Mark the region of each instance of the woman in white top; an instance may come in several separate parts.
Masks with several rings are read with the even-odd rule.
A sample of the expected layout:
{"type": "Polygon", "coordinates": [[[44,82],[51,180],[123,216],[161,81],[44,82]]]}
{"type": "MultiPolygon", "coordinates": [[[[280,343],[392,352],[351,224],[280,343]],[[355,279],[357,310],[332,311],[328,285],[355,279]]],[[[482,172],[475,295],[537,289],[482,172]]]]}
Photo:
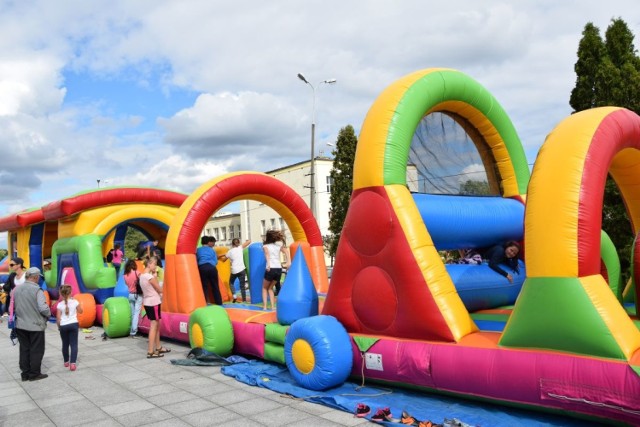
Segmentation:
{"type": "Polygon", "coordinates": [[[60,300],[57,304],[57,312],[56,319],[62,342],[62,354],[65,367],[69,367],[71,371],[75,371],[76,367],[78,348],[78,338],[79,324],[77,314],[83,313],[82,307],[78,300],[74,299],[71,295],[72,287],[65,284],[60,287],[60,300]]]}
{"type": "Polygon", "coordinates": [[[271,302],[271,308],[275,310],[275,303],[274,286],[282,274],[282,265],[280,261],[280,253],[284,254],[285,264],[288,264],[288,254],[284,244],[284,234],[276,229],[267,231],[263,247],[266,260],[266,269],[263,282],[262,294],[263,304],[263,309],[267,310],[267,294],[271,302]],[[277,242],[283,243],[279,246],[277,242]]]}
{"type": "Polygon", "coordinates": [[[148,337],[148,347],[147,358],[155,358],[162,357],[167,353],[171,350],[161,346],[160,339],[160,331],[159,322],[161,318],[161,312],[162,290],[159,283],[157,275],[157,267],[158,259],[153,256],[144,260],[145,270],[139,277],[141,287],[143,292],[143,303],[147,317],[150,321],[150,325],[148,337]]]}

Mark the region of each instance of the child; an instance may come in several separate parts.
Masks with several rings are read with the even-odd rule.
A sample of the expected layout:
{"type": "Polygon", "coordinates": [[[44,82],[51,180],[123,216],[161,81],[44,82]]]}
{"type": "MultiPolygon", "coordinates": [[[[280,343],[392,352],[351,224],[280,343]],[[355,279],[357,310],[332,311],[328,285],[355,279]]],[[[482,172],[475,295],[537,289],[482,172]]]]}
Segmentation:
{"type": "Polygon", "coordinates": [[[62,341],[62,353],[65,367],[69,367],[71,371],[75,371],[77,358],[78,346],[78,335],[79,325],[77,315],[83,313],[82,307],[78,300],[74,299],[71,295],[71,286],[65,284],[60,287],[60,296],[61,300],[57,303],[57,323],[62,341]]]}
{"type": "Polygon", "coordinates": [[[153,256],[144,261],[145,266],[145,270],[140,276],[140,285],[143,291],[143,304],[150,323],[148,338],[148,347],[147,358],[158,358],[171,351],[160,344],[160,329],[159,322],[161,319],[161,312],[162,290],[157,278],[157,258],[153,256]]]}
{"type": "Polygon", "coordinates": [[[262,291],[263,305],[263,310],[267,310],[267,296],[269,296],[271,303],[271,308],[275,310],[275,300],[274,287],[276,283],[282,275],[282,265],[280,261],[280,253],[284,254],[285,264],[288,264],[288,254],[284,244],[284,236],[280,231],[274,230],[267,231],[263,247],[266,261],[266,270],[264,276],[262,291]]]}
{"type": "Polygon", "coordinates": [[[134,259],[130,259],[125,263],[124,278],[125,284],[127,285],[129,294],[128,299],[132,315],[130,330],[130,337],[135,337],[137,333],[140,314],[142,306],[143,298],[142,294],[138,294],[137,284],[139,280],[139,276],[137,270],[137,264],[134,259]]]}

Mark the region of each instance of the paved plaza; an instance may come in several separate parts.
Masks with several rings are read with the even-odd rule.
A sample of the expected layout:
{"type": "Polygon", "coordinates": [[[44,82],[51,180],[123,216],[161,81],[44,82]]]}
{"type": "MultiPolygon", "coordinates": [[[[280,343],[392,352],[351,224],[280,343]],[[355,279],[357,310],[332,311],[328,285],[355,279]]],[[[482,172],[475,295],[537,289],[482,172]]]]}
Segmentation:
{"type": "Polygon", "coordinates": [[[355,418],[352,414],[291,398],[263,388],[249,386],[221,373],[219,367],[187,367],[170,364],[170,359],[185,358],[190,349],[186,344],[171,342],[163,343],[173,351],[160,359],[146,359],[147,337],[101,340],[102,329],[94,326],[92,334],[80,333],[79,344],[78,371],[72,372],[63,366],[60,338],[55,324],[49,323],[46,333],[46,350],[41,371],[50,377],[39,381],[22,383],[18,366],[19,345],[12,346],[5,318],[0,327],[0,426],[66,426],[89,425],[93,427],[110,426],[350,426],[370,424],[367,420],[355,418]]]}

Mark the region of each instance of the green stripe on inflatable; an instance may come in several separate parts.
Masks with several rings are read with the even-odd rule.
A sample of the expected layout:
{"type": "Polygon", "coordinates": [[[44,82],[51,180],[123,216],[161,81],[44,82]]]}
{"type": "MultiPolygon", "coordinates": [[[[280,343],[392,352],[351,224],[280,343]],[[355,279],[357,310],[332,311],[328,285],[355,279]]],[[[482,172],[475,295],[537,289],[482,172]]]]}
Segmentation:
{"type": "Polygon", "coordinates": [[[601,258],[606,267],[609,285],[610,288],[618,300],[618,301],[622,302],[622,295],[623,289],[621,285],[621,270],[619,257],[614,244],[608,235],[604,230],[601,230],[601,258]]]}
{"type": "Polygon", "coordinates": [[[405,93],[399,102],[389,125],[385,150],[384,169],[384,185],[397,184],[406,185],[406,168],[411,143],[416,127],[429,109],[444,101],[459,101],[469,104],[481,112],[495,127],[505,144],[515,171],[519,194],[525,194],[529,179],[529,170],[525,154],[515,128],[506,113],[494,97],[481,85],[463,73],[450,70],[430,72],[416,81],[405,93]]]}
{"type": "Polygon", "coordinates": [[[284,345],[285,340],[287,332],[290,326],[288,325],[281,325],[278,323],[269,323],[265,325],[265,341],[279,344],[284,345]]]}
{"type": "Polygon", "coordinates": [[[504,347],[535,348],[548,349],[615,359],[625,359],[624,354],[584,290],[578,278],[544,278],[527,278],[500,341],[499,345],[504,347]]]}
{"type": "Polygon", "coordinates": [[[470,315],[473,320],[497,321],[502,321],[506,322],[508,320],[509,316],[508,314],[496,314],[476,313],[471,313],[470,315]]]}
{"type": "Polygon", "coordinates": [[[58,272],[58,255],[64,254],[77,253],[80,268],[80,272],[83,282],[87,289],[102,289],[115,287],[116,281],[116,273],[113,267],[104,265],[102,253],[102,240],[101,236],[94,234],[87,234],[85,235],[60,239],[55,242],[52,247],[52,267],[51,271],[45,273],[45,279],[49,288],[54,288],[57,286],[58,272]]]}
{"type": "Polygon", "coordinates": [[[284,365],[286,364],[285,359],[284,345],[276,344],[277,343],[266,342],[264,348],[264,359],[270,361],[284,365]]]}

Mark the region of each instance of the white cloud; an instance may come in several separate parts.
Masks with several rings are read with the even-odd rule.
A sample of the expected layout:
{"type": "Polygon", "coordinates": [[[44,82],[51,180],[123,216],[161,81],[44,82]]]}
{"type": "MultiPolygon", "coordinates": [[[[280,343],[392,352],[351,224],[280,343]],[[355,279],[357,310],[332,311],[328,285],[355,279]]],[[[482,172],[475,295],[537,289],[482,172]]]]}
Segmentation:
{"type": "Polygon", "coordinates": [[[311,89],[295,77],[301,71],[316,87],[316,147],[320,150],[348,123],[359,129],[373,101],[385,87],[406,74],[422,68],[447,67],[460,69],[487,87],[511,116],[531,162],[547,133],[571,112],[567,102],[574,83],[573,65],[583,26],[591,20],[604,31],[613,17],[622,17],[640,38],[640,9],[630,0],[560,2],[548,0],[513,3],[499,0],[432,3],[416,0],[402,2],[315,0],[301,3],[290,0],[271,2],[249,0],[244,2],[143,0],[139,1],[52,2],[43,0],[31,2],[11,2],[0,5],[0,52],[0,146],[4,152],[0,166],[0,215],[58,199],[95,186],[98,178],[113,184],[149,185],[189,192],[222,172],[240,170],[267,170],[308,158],[312,101],[311,89]],[[96,89],[105,81],[146,88],[164,95],[151,101],[96,89]],[[79,90],[63,78],[72,72],[85,77],[88,83],[79,90]],[[172,101],[189,90],[194,101],[174,107],[172,101]],[[316,83],[332,77],[339,81],[330,87],[316,83]],[[141,106],[133,113],[128,108],[132,102],[141,106]],[[164,110],[156,109],[155,103],[166,103],[164,110]],[[68,91],[83,90],[82,97],[68,91]]]}

